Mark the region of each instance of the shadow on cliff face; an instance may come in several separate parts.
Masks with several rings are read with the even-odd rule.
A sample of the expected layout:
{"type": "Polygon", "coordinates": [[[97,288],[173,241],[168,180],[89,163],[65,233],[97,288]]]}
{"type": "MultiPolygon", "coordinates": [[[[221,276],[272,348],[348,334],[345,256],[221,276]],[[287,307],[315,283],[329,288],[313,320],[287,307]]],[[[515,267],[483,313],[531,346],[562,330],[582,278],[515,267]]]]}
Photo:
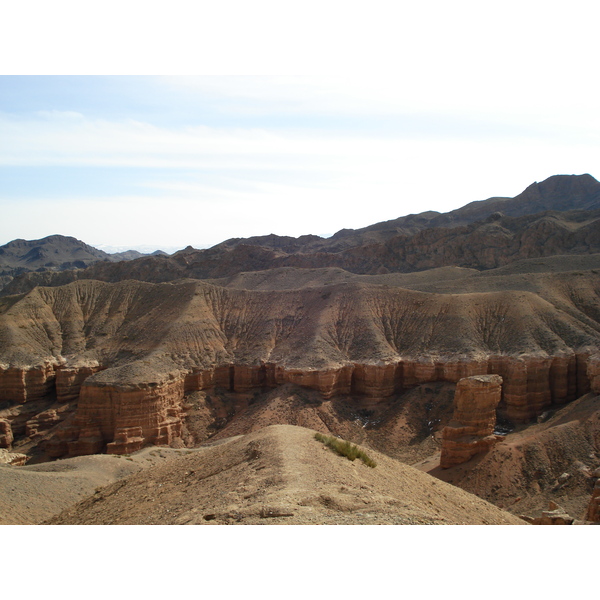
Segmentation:
{"type": "Polygon", "coordinates": [[[381,400],[354,395],[337,397],[325,401],[317,391],[290,384],[286,384],[275,389],[245,394],[216,390],[209,392],[194,392],[186,395],[185,404],[186,417],[182,437],[186,446],[194,446],[210,440],[216,440],[252,432],[273,424],[290,424],[337,436],[370,447],[407,462],[412,462],[439,450],[439,433],[452,417],[454,384],[439,382],[425,384],[403,393],[381,400]]]}

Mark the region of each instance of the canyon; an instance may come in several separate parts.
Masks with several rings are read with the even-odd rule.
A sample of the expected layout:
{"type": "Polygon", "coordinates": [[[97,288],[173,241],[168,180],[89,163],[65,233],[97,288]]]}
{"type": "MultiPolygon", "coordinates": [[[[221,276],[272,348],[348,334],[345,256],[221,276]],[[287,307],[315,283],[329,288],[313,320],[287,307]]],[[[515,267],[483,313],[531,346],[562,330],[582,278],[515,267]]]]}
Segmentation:
{"type": "MultiPolygon", "coordinates": [[[[517,438],[537,428],[554,443],[566,444],[553,420],[585,404],[585,441],[560,468],[583,463],[576,501],[561,504],[582,518],[584,498],[589,522],[597,519],[598,497],[591,474],[600,464],[600,436],[596,438],[596,415],[600,415],[600,184],[589,176],[560,176],[532,186],[514,199],[490,199],[444,215],[425,213],[355,231],[342,231],[328,240],[314,236],[230,240],[206,252],[189,248],[172,256],[144,257],[125,262],[102,261],[84,269],[23,273],[6,284],[0,298],[0,449],[26,457],[28,464],[100,454],[128,456],[152,445],[183,449],[248,433],[272,424],[295,425],[345,437],[398,459],[421,465],[420,469],[507,508],[507,501],[496,489],[473,486],[467,477],[488,460],[492,471],[517,438]]],[[[545,479],[535,502],[521,505],[539,513],[557,476],[554,472],[545,479]]],[[[512,488],[513,498],[526,491],[526,483],[512,488]]]]}

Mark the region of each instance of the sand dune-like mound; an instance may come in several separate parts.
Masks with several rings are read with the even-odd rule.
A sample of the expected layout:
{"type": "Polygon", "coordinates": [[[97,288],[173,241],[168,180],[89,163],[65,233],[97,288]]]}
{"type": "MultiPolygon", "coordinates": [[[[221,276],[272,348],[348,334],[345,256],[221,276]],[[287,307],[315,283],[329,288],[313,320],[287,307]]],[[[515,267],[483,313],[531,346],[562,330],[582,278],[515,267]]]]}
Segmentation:
{"type": "Polygon", "coordinates": [[[72,458],[46,464],[17,467],[0,464],[0,524],[36,524],[59,513],[64,509],[93,494],[95,489],[112,483],[142,468],[140,463],[119,458],[104,455],[72,458]]]}
{"type": "Polygon", "coordinates": [[[220,524],[224,523],[259,524],[523,524],[521,520],[472,495],[374,451],[367,451],[378,464],[373,469],[359,460],[351,461],[335,453],[314,438],[314,431],[289,425],[276,425],[176,458],[100,490],[91,497],[50,520],[50,524],[220,524]]]}

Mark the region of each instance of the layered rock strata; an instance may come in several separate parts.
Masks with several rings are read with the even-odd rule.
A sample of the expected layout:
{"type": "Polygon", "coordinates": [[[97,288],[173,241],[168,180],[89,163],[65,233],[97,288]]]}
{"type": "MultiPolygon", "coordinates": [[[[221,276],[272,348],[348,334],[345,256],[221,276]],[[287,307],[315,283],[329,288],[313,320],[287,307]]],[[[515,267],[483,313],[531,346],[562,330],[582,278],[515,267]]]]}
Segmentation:
{"type": "Polygon", "coordinates": [[[594,523],[600,523],[600,477],[596,481],[588,507],[587,512],[585,518],[586,521],[594,523]]]}
{"type": "MultiPolygon", "coordinates": [[[[175,373],[165,380],[142,383],[134,386],[100,382],[90,375],[81,386],[77,411],[80,425],[71,425],[67,437],[63,431],[59,435],[63,441],[59,449],[48,446],[53,456],[72,454],[82,448],[101,447],[112,453],[128,453],[148,443],[169,444],[181,433],[182,402],[186,393],[217,388],[241,394],[291,383],[319,391],[324,399],[351,394],[363,395],[376,401],[385,399],[421,384],[439,381],[457,383],[466,378],[489,377],[491,381],[506,381],[505,385],[498,386],[494,417],[496,409],[513,422],[526,422],[540,414],[550,406],[573,400],[589,388],[587,380],[578,375],[578,356],[566,357],[519,359],[511,357],[491,357],[487,360],[446,362],[442,361],[403,361],[385,364],[350,364],[328,369],[294,369],[271,363],[259,365],[227,365],[185,373],[175,373]],[[87,432],[84,436],[88,441],[83,444],[74,444],[80,437],[78,427],[87,432]],[[101,433],[89,434],[90,420],[99,428],[101,433]]],[[[484,447],[489,441],[478,441],[477,447],[484,447]]],[[[456,432],[457,437],[468,434],[456,432]]]]}
{"type": "Polygon", "coordinates": [[[505,381],[497,410],[513,422],[526,422],[552,406],[573,400],[589,390],[588,372],[595,379],[594,361],[587,360],[600,346],[600,319],[596,309],[600,295],[599,279],[588,274],[579,278],[553,278],[543,297],[530,291],[502,291],[490,293],[432,294],[405,289],[348,283],[279,292],[228,289],[198,281],[158,284],[129,281],[113,284],[85,280],[57,288],[36,288],[23,297],[0,298],[0,403],[21,403],[55,394],[60,403],[78,401],[77,421],[61,429],[60,453],[121,442],[125,447],[141,436],[145,443],[171,443],[178,435],[184,393],[216,387],[241,394],[290,382],[320,391],[324,398],[356,394],[375,402],[424,383],[444,381],[454,383],[465,377],[497,374],[505,381]]]}
{"type": "Polygon", "coordinates": [[[67,402],[79,399],[81,386],[88,377],[103,369],[103,366],[97,365],[69,366],[62,366],[56,369],[56,393],[58,402],[67,402]]]}
{"type": "Polygon", "coordinates": [[[0,419],[0,448],[10,449],[14,438],[10,422],[5,419],[0,419]]]}
{"type": "Polygon", "coordinates": [[[442,444],[440,464],[441,468],[448,468],[467,461],[477,454],[487,450],[501,438],[492,434],[496,423],[496,410],[501,398],[502,377],[495,375],[480,375],[461,379],[457,384],[454,401],[455,405],[453,418],[447,427],[442,430],[442,444]]]}
{"type": "Polygon", "coordinates": [[[50,409],[37,414],[34,418],[27,421],[25,425],[25,435],[28,437],[33,437],[41,433],[50,429],[61,421],[61,418],[55,409],[50,409]]]}
{"type": "Polygon", "coordinates": [[[54,390],[56,378],[55,371],[56,365],[49,362],[44,362],[43,364],[29,367],[14,367],[12,366],[4,367],[0,365],[0,398],[13,403],[24,403],[28,401],[40,400],[46,397],[54,390]]]}
{"type": "Polygon", "coordinates": [[[184,379],[171,377],[164,381],[156,381],[134,386],[119,387],[101,382],[87,382],[82,386],[77,409],[76,418],[57,433],[53,440],[46,444],[46,452],[53,457],[100,453],[106,449],[109,453],[120,454],[140,449],[143,443],[151,443],[157,445],[168,445],[181,434],[182,420],[182,402],[184,394],[184,379]]]}
{"type": "Polygon", "coordinates": [[[193,372],[185,376],[185,392],[220,387],[229,391],[242,393],[263,387],[274,387],[288,382],[319,391],[326,399],[340,395],[356,394],[383,399],[424,383],[443,381],[455,383],[463,378],[475,375],[497,374],[504,378],[502,406],[506,417],[515,422],[526,422],[542,413],[547,407],[567,403],[588,392],[589,384],[586,375],[586,355],[571,354],[566,356],[517,358],[508,356],[492,356],[486,359],[453,361],[407,360],[384,364],[349,364],[327,369],[295,369],[271,363],[259,365],[230,365],[193,372]]]}
{"type": "Polygon", "coordinates": [[[21,466],[25,465],[28,459],[28,456],[24,454],[11,452],[5,449],[0,449],[0,464],[8,464],[14,466],[21,466]]]}
{"type": "Polygon", "coordinates": [[[587,365],[587,374],[591,391],[598,393],[600,393],[600,354],[596,354],[588,358],[587,365]]]}

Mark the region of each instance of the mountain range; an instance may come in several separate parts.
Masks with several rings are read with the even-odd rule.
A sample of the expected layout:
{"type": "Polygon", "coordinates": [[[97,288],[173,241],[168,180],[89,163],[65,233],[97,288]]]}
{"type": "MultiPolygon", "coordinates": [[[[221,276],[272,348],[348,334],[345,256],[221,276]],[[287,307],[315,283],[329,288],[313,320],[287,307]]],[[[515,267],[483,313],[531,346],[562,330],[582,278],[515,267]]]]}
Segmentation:
{"type": "MultiPolygon", "coordinates": [[[[532,185],[514,198],[492,198],[446,213],[425,212],[355,230],[341,230],[330,238],[269,236],[227,240],[205,251],[188,247],[170,256],[144,256],[126,261],[111,261],[76,239],[53,236],[30,246],[20,239],[7,245],[7,260],[41,268],[16,275],[2,290],[0,300],[0,446],[16,461],[29,462],[15,489],[23,491],[19,506],[38,506],[37,514],[23,512],[22,521],[156,523],[255,522],[271,518],[300,523],[331,522],[512,522],[519,514],[533,523],[600,522],[600,184],[591,175],[561,175],[532,185]],[[33,489],[55,480],[38,476],[58,459],[77,470],[92,455],[132,456],[142,466],[166,445],[179,452],[176,460],[151,471],[114,470],[114,462],[96,461],[102,472],[92,470],[89,488],[109,471],[113,485],[62,514],[42,506],[33,489]],[[375,455],[380,470],[338,464],[316,444],[314,432],[345,438],[375,455]],[[474,511],[461,511],[468,500],[386,459],[402,462],[490,502],[507,516],[473,500],[474,511]],[[427,494],[435,508],[406,509],[421,502],[413,494],[427,494]],[[383,481],[397,476],[405,479],[409,495],[383,481]],[[78,256],[87,267],[58,270],[78,256]],[[308,478],[301,455],[314,457],[308,478]],[[165,486],[164,494],[149,495],[143,490],[165,486]],[[336,489],[318,492],[327,481],[336,481],[336,489]],[[184,489],[192,494],[194,502],[180,501],[184,489]],[[370,489],[371,502],[361,498],[361,489],[370,489]]],[[[61,508],[80,500],[83,488],[71,483],[61,508]]],[[[0,493],[0,506],[15,506],[12,496],[0,493]]]]}

